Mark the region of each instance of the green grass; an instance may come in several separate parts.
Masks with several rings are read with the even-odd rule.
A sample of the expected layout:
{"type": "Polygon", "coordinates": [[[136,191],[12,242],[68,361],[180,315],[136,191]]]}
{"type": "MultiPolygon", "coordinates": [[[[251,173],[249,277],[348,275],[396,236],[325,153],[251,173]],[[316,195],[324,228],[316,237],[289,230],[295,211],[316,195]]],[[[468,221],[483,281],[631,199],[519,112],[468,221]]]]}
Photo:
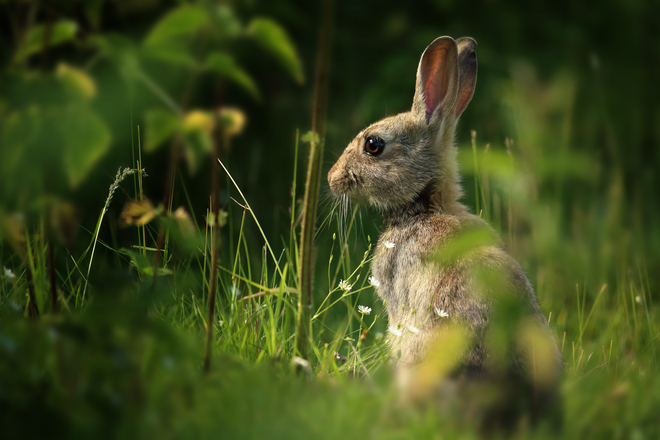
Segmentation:
{"type": "MultiPolygon", "coordinates": [[[[354,231],[361,228],[358,208],[348,213],[346,223],[326,214],[317,241],[327,244],[318,250],[309,366],[294,359],[297,300],[298,230],[294,200],[288,236],[268,239],[239,184],[232,190],[233,177],[226,182],[234,200],[226,206],[228,223],[223,226],[218,280],[219,292],[214,323],[205,322],[209,285],[211,240],[208,227],[198,226],[192,237],[174,216],[161,214],[141,229],[134,249],[119,249],[99,239],[98,228],[105,228],[103,208],[86,250],[76,257],[58,249],[58,291],[62,314],[49,315],[44,223],[24,235],[42,318],[29,322],[24,311],[27,283],[23,261],[5,246],[2,251],[4,271],[0,288],[0,423],[8,437],[48,437],[283,438],[472,438],[476,432],[436,413],[432,408],[420,409],[402,405],[388,368],[390,352],[383,338],[388,320],[367,279],[373,255],[369,238],[354,231]],[[154,277],[152,254],[160,226],[168,227],[167,249],[154,277]],[[213,356],[209,374],[202,372],[203,340],[207,325],[213,326],[213,356]],[[370,315],[358,313],[358,304],[372,307],[370,315]],[[341,279],[352,286],[348,292],[339,287],[341,279]],[[94,248],[105,249],[101,258],[94,248]]],[[[578,242],[561,237],[561,219],[551,213],[560,202],[523,189],[533,165],[514,151],[481,146],[474,136],[469,154],[461,159],[465,174],[473,177],[478,211],[499,229],[512,254],[522,262],[536,287],[540,301],[561,346],[565,366],[561,384],[564,424],[560,438],[655,438],[660,432],[656,417],[660,406],[660,376],[656,357],[660,322],[651,291],[655,275],[624,241],[615,239],[578,242]]],[[[607,227],[597,223],[575,221],[572,226],[588,236],[588,228],[607,227]]],[[[551,434],[522,430],[519,438],[539,438],[551,434]]],[[[189,192],[183,184],[176,191],[189,192]]]]}

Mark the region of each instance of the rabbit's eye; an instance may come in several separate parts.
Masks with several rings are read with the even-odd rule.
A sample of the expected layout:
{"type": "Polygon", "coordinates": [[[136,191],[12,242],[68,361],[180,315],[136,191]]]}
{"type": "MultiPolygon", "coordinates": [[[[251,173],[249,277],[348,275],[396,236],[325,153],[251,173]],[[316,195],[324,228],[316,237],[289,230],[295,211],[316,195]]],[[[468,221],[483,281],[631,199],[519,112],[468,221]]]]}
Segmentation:
{"type": "Polygon", "coordinates": [[[381,154],[384,150],[385,144],[384,140],[382,138],[375,136],[370,136],[365,139],[364,149],[368,154],[376,156],[381,154]]]}

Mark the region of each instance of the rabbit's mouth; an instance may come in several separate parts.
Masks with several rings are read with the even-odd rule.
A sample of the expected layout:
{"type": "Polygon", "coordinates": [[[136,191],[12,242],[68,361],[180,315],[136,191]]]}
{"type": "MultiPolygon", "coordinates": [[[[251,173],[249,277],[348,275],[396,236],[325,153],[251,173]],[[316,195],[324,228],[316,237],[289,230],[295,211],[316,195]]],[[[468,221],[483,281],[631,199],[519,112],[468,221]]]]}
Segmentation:
{"type": "Polygon", "coordinates": [[[332,176],[329,180],[330,189],[335,196],[348,196],[352,198],[357,195],[358,187],[358,179],[355,173],[351,172],[346,172],[339,176],[332,176]]]}

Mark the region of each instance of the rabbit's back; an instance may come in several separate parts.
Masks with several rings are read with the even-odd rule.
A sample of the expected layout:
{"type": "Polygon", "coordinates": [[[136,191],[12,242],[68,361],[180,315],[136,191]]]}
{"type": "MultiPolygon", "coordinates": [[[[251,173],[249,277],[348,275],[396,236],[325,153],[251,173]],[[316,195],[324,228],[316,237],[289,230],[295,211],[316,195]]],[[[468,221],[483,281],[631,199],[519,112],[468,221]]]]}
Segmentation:
{"type": "MultiPolygon", "coordinates": [[[[470,338],[470,349],[465,353],[462,363],[467,370],[479,372],[489,367],[490,359],[483,340],[500,302],[515,308],[517,313],[512,319],[526,319],[552,337],[531,285],[519,264],[503,250],[499,242],[490,240],[495,236],[491,228],[477,216],[463,213],[456,215],[426,212],[400,222],[394,221],[386,224],[380,238],[372,270],[379,283],[378,294],[386,303],[390,326],[402,332],[401,336],[389,335],[400,365],[415,365],[427,358],[435,340],[446,325],[457,324],[465,328],[470,338]]],[[[514,349],[509,354],[508,364],[521,364],[514,349]]]]}

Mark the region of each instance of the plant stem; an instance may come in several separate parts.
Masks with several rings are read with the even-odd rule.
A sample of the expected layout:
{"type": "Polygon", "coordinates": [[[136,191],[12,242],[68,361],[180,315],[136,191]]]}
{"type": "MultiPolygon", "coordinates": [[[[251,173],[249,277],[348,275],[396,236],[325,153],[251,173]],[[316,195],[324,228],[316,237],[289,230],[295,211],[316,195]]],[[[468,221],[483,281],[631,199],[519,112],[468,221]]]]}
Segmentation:
{"type": "Polygon", "coordinates": [[[59,314],[59,304],[57,300],[57,288],[54,264],[54,250],[52,236],[52,227],[50,219],[49,217],[46,224],[47,238],[47,267],[49,280],[50,302],[51,314],[59,314]]]}
{"type": "Polygon", "coordinates": [[[300,285],[300,290],[296,328],[295,349],[298,355],[304,359],[308,358],[311,327],[312,294],[314,261],[314,241],[323,154],[329,66],[332,36],[334,0],[324,0],[322,10],[322,21],[320,29],[319,46],[315,80],[315,93],[312,122],[312,131],[318,134],[318,143],[313,139],[311,144],[303,207],[303,215],[301,231],[299,277],[300,285]]]}
{"type": "Polygon", "coordinates": [[[209,294],[206,329],[205,350],[203,366],[204,371],[208,372],[210,368],[210,361],[212,349],[215,308],[216,299],[219,243],[220,239],[219,232],[219,191],[218,154],[219,150],[218,145],[218,139],[222,138],[218,135],[217,139],[212,139],[211,174],[211,196],[212,202],[213,220],[211,224],[211,247],[212,255],[211,270],[209,284],[209,294]]]}
{"type": "Polygon", "coordinates": [[[39,312],[36,295],[33,279],[29,255],[28,254],[25,268],[26,274],[26,278],[28,290],[28,304],[27,315],[29,319],[37,319],[39,316],[39,312]]]}

